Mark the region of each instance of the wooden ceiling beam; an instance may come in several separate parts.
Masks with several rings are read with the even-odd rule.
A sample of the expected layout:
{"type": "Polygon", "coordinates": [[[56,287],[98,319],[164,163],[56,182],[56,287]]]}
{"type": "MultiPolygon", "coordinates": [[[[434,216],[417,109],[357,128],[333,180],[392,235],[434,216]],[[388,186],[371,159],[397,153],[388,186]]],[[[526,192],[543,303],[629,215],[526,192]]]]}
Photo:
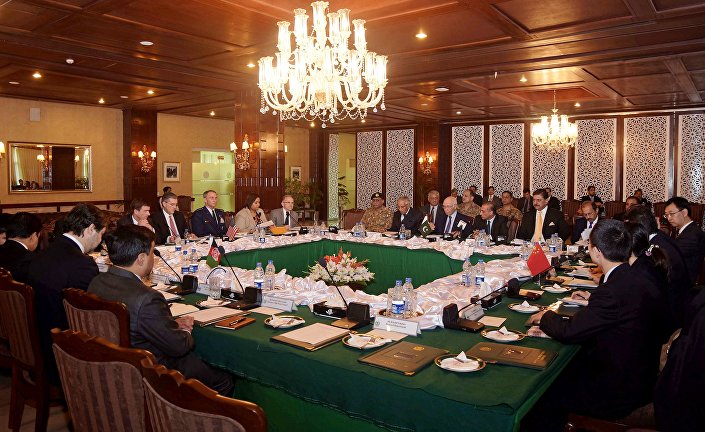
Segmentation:
{"type": "Polygon", "coordinates": [[[687,69],[680,58],[674,58],[663,61],[666,65],[683,92],[686,94],[691,102],[699,103],[703,101],[697,88],[693,81],[689,71],[687,69]]]}
{"type": "Polygon", "coordinates": [[[528,30],[499,10],[492,4],[497,1],[485,0],[460,0],[459,3],[475,12],[477,12],[500,29],[506,34],[517,40],[523,41],[530,40],[535,38],[528,30]]]}

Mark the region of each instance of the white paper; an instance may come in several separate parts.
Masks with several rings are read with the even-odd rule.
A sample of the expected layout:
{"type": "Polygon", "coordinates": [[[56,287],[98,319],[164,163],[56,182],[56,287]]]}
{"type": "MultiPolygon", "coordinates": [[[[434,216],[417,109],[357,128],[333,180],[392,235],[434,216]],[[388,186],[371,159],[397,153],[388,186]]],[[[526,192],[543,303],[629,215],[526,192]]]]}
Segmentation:
{"type": "Polygon", "coordinates": [[[238,310],[222,307],[215,307],[207,309],[200,310],[190,313],[183,315],[193,317],[195,322],[202,323],[207,323],[218,320],[226,318],[232,316],[239,315],[244,313],[244,311],[238,310]]]}
{"type": "Polygon", "coordinates": [[[506,318],[489,316],[484,316],[478,321],[489,327],[498,327],[502,325],[506,320],[506,318]]]}
{"type": "Polygon", "coordinates": [[[159,291],[160,294],[162,294],[166,301],[169,302],[181,299],[181,296],[164,291],[159,291]]]}
{"type": "Polygon", "coordinates": [[[293,300],[279,297],[272,295],[264,294],[262,300],[262,307],[268,307],[273,308],[282,311],[291,311],[295,308],[293,300]]]}
{"type": "Polygon", "coordinates": [[[382,329],[374,329],[365,334],[379,338],[390,339],[394,341],[401,340],[407,336],[405,334],[386,330],[382,329]]]}
{"type": "Polygon", "coordinates": [[[170,303],[170,309],[171,313],[174,317],[183,315],[189,313],[195,312],[199,310],[198,308],[192,305],[188,305],[180,303],[170,303]]]}
{"type": "Polygon", "coordinates": [[[314,324],[282,334],[282,336],[294,340],[312,345],[316,345],[339,336],[341,337],[349,332],[349,330],[337,328],[332,326],[320,323],[314,323],[314,324]]]}
{"type": "Polygon", "coordinates": [[[395,319],[390,317],[376,316],[374,323],[374,329],[382,329],[388,331],[395,331],[412,336],[415,336],[420,333],[419,322],[414,320],[395,319]]]}
{"type": "Polygon", "coordinates": [[[258,307],[253,309],[249,310],[249,312],[265,315],[269,316],[284,312],[281,310],[268,307],[258,307]]]}

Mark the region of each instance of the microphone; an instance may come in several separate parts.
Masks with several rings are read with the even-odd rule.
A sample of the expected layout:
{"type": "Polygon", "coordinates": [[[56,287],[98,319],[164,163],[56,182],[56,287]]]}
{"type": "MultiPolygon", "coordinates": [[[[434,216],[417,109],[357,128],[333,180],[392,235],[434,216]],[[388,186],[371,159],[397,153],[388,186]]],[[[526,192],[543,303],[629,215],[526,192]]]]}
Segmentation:
{"type": "Polygon", "coordinates": [[[173,268],[162,256],[159,250],[155,248],[153,252],[155,256],[159,257],[172,271],[173,273],[177,275],[179,282],[183,282],[182,278],[181,277],[178,272],[176,272],[173,268]]]}
{"type": "Polygon", "coordinates": [[[232,265],[230,264],[225,252],[224,248],[222,245],[217,247],[223,259],[224,260],[228,267],[240,286],[244,296],[244,287],[240,281],[237,275],[232,268],[232,265]]]}
{"type": "MultiPolygon", "coordinates": [[[[331,283],[333,283],[333,278],[327,268],[327,263],[324,257],[322,257],[318,259],[318,261],[319,265],[325,269],[325,270],[328,274],[331,280],[331,283]]],[[[336,290],[337,290],[345,305],[345,306],[347,310],[348,304],[346,300],[339,289],[340,288],[336,285],[335,284],[336,290]]]]}

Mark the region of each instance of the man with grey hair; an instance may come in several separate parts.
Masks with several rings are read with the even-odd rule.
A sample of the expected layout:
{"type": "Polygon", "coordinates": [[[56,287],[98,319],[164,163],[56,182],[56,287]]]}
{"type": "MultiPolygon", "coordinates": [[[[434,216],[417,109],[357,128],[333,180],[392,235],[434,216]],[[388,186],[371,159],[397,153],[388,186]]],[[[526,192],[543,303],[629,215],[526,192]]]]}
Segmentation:
{"type": "Polygon", "coordinates": [[[217,193],[213,190],[208,190],[203,193],[204,203],[205,205],[193,212],[191,219],[192,230],[195,235],[201,237],[212,235],[216,237],[221,237],[225,235],[227,230],[223,210],[216,208],[218,197],[217,193]]]}
{"type": "Polygon", "coordinates": [[[402,224],[413,233],[417,232],[423,220],[424,215],[420,210],[412,208],[410,199],[406,196],[403,196],[397,199],[397,206],[398,210],[393,213],[392,224],[390,230],[398,232],[402,224]]]}
{"type": "Polygon", "coordinates": [[[287,194],[282,197],[281,206],[283,207],[272,210],[270,214],[270,218],[275,226],[280,226],[293,227],[298,226],[298,220],[296,212],[293,211],[294,204],[294,200],[292,195],[287,194]]]}
{"type": "Polygon", "coordinates": [[[428,204],[421,207],[420,211],[421,210],[424,215],[428,217],[428,221],[433,225],[438,225],[436,224],[442,223],[445,218],[444,213],[440,204],[440,193],[436,190],[432,190],[428,192],[427,197],[428,204]]]}
{"type": "Polygon", "coordinates": [[[442,234],[446,236],[465,238],[472,233],[472,220],[458,211],[458,206],[457,201],[454,197],[450,196],[443,200],[443,209],[445,216],[443,223],[439,224],[434,227],[434,233],[438,234],[442,234]]]}

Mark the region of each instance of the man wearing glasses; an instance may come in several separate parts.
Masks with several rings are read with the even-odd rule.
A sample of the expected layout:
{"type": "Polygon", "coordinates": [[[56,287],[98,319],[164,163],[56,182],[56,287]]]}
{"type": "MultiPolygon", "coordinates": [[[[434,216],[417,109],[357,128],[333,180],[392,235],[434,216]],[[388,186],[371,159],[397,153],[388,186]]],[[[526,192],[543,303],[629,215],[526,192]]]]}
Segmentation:
{"type": "Polygon", "coordinates": [[[692,284],[695,284],[700,273],[705,257],[705,234],[699,225],[691,219],[691,211],[689,201],[682,197],[673,197],[666,202],[665,212],[664,216],[673,227],[678,231],[676,239],[676,243],[683,256],[692,284]]]}
{"type": "Polygon", "coordinates": [[[290,228],[293,227],[298,226],[298,220],[296,212],[293,211],[294,201],[293,197],[290,195],[284,195],[281,203],[282,207],[272,210],[270,216],[275,226],[285,226],[290,228]]]}

